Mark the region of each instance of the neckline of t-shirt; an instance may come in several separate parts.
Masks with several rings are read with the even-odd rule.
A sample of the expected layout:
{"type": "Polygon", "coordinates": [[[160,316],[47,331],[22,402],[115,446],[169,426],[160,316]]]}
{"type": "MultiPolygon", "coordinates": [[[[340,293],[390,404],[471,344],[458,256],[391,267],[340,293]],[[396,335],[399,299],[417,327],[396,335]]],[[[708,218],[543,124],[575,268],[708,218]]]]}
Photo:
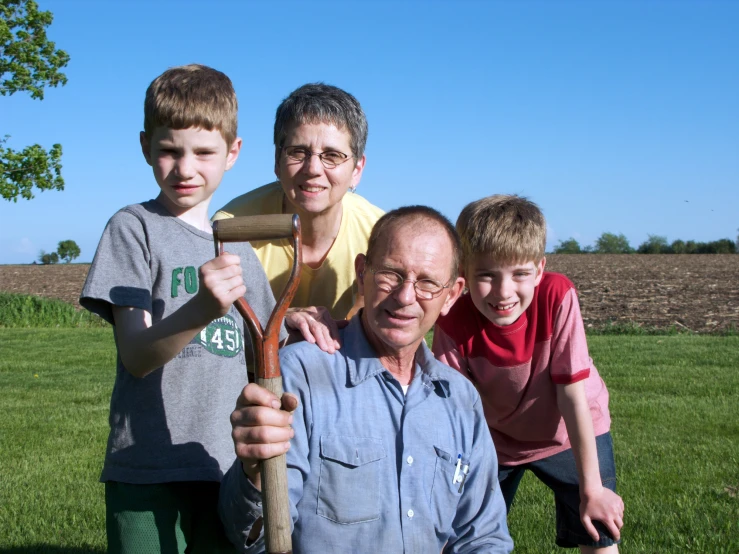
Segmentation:
{"type": "Polygon", "coordinates": [[[508,336],[516,334],[526,328],[528,320],[526,311],[524,311],[519,318],[513,324],[505,326],[498,325],[487,319],[484,315],[479,314],[483,319],[485,323],[485,328],[488,333],[501,336],[508,336]]]}
{"type": "Polygon", "coordinates": [[[170,218],[186,230],[195,235],[211,242],[213,241],[213,234],[203,231],[184,221],[167,210],[165,206],[160,203],[156,198],[149,201],[157,206],[159,216],[170,218]]]}
{"type": "MultiPolygon", "coordinates": [[[[341,202],[342,210],[342,217],[339,230],[335,238],[329,251],[320,266],[316,268],[312,268],[306,264],[302,264],[301,270],[313,275],[322,269],[332,257],[335,247],[339,241],[340,237],[344,237],[345,229],[348,224],[347,219],[346,208],[343,197],[341,202]]],[[[291,241],[287,239],[280,239],[280,245],[287,255],[291,263],[293,259],[293,250],[291,241]]],[[[283,213],[282,208],[285,204],[286,198],[284,191],[277,181],[280,187],[280,191],[278,209],[277,213],[283,213]]]]}

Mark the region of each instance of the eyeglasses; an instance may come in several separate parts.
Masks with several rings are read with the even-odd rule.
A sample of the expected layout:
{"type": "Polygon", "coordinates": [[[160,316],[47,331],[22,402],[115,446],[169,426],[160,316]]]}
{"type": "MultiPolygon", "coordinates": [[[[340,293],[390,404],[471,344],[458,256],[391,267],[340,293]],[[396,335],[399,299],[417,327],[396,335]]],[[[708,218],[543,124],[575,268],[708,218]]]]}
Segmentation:
{"type": "Polygon", "coordinates": [[[375,284],[384,292],[392,292],[398,289],[407,281],[413,283],[416,295],[419,299],[426,300],[432,299],[440,295],[443,290],[450,287],[450,282],[445,285],[431,279],[424,279],[414,280],[406,278],[395,272],[390,270],[377,270],[370,267],[369,270],[373,274],[375,284]]]}
{"type": "Polygon", "coordinates": [[[304,147],[294,146],[289,146],[282,148],[290,160],[295,163],[303,163],[313,155],[318,156],[325,168],[330,169],[337,167],[353,157],[341,152],[337,151],[313,152],[304,147]]]}

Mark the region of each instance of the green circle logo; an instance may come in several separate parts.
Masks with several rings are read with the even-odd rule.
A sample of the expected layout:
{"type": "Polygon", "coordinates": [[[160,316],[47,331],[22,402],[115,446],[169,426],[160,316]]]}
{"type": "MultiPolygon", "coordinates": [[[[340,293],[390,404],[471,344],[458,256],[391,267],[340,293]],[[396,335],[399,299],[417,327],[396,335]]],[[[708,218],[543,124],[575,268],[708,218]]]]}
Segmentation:
{"type": "Polygon", "coordinates": [[[241,333],[237,326],[235,321],[230,315],[226,315],[211,322],[206,328],[202,330],[198,336],[198,341],[206,350],[215,355],[226,357],[235,357],[243,350],[243,341],[241,333]]]}

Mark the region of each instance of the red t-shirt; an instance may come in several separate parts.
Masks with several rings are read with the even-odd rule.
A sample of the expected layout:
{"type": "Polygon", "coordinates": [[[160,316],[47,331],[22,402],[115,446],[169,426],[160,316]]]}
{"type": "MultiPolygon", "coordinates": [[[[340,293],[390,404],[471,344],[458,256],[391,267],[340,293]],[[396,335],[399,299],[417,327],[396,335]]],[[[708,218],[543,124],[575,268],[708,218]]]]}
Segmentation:
{"type": "Polygon", "coordinates": [[[508,326],[498,326],[490,321],[476,309],[469,294],[459,299],[447,315],[437,320],[432,350],[438,359],[461,372],[474,382],[482,398],[484,410],[501,464],[516,465],[544,458],[570,448],[564,421],[557,405],[556,385],[585,380],[585,388],[596,437],[609,431],[608,392],[588,353],[584,328],[574,285],[562,274],[546,272],[535,290],[532,303],[516,322],[508,326]]]}

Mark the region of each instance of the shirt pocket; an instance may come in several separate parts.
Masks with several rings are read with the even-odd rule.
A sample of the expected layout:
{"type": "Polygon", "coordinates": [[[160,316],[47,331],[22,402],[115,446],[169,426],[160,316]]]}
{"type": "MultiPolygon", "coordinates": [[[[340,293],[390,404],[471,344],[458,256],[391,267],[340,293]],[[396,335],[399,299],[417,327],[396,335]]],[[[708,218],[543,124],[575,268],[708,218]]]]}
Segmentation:
{"type": "MultiPolygon", "coordinates": [[[[460,486],[459,482],[453,483],[455,473],[457,465],[457,452],[453,455],[445,449],[435,446],[436,459],[434,475],[429,497],[429,507],[438,529],[449,529],[453,521],[464,485],[460,486]]],[[[463,454],[460,466],[460,474],[464,466],[469,463],[469,458],[463,454]]]]}
{"type": "Polygon", "coordinates": [[[323,435],[320,440],[320,472],[318,488],[317,514],[337,523],[350,524],[376,520],[380,518],[380,482],[382,466],[381,461],[387,456],[382,439],[339,435],[323,435]]]}

